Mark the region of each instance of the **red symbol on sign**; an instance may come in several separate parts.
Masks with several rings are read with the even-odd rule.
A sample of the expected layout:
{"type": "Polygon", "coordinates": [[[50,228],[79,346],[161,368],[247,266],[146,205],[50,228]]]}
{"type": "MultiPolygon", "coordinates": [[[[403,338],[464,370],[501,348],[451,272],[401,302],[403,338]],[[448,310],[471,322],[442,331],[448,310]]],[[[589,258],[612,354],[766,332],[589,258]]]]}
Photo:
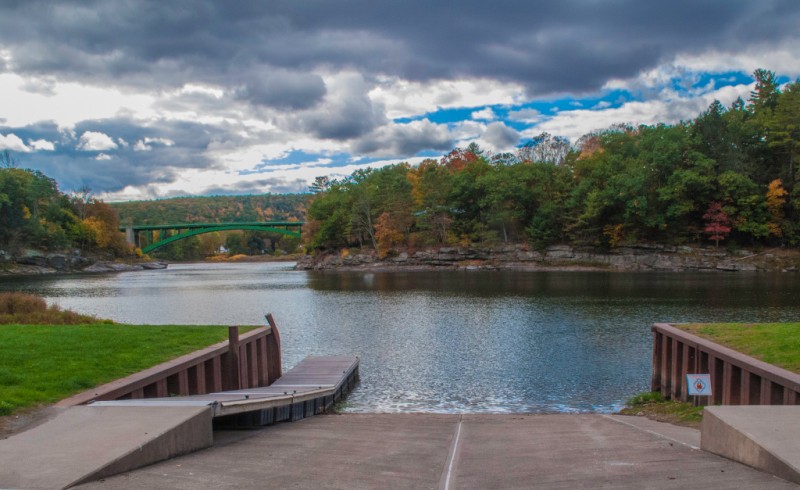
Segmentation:
{"type": "Polygon", "coordinates": [[[698,391],[702,391],[705,389],[705,385],[704,384],[701,380],[697,380],[695,384],[695,389],[698,391]]]}

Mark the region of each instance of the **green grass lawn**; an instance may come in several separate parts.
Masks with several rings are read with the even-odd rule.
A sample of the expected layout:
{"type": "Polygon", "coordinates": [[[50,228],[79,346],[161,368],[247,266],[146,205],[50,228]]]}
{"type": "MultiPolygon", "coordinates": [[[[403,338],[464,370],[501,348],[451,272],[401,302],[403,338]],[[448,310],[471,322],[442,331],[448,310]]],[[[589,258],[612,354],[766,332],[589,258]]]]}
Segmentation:
{"type": "Polygon", "coordinates": [[[708,339],[745,354],[796,373],[800,373],[800,323],[779,323],[745,324],[721,323],[719,324],[677,324],[673,326],[707,339],[708,339]]]}
{"type": "MultiPolygon", "coordinates": [[[[56,402],[71,395],[101,384],[120,378],[227,339],[228,328],[219,326],[166,326],[102,324],[52,325],[0,325],[0,415],[7,415],[17,410],[56,402]]],[[[241,333],[252,328],[241,328],[241,333]]]]}

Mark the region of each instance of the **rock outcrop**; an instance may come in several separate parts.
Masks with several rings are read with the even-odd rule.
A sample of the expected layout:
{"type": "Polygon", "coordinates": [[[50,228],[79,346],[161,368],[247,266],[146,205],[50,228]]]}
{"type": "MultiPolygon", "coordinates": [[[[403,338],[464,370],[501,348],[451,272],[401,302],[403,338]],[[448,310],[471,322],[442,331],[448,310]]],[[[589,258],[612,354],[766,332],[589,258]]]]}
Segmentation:
{"type": "Polygon", "coordinates": [[[481,248],[444,247],[398,253],[381,259],[372,251],[352,253],[348,251],[303,256],[298,262],[296,268],[301,270],[414,268],[507,269],[545,270],[552,269],[636,271],[776,271],[791,272],[800,270],[800,253],[755,253],[742,250],[732,253],[723,250],[682,246],[645,245],[620,247],[608,252],[562,245],[554,245],[542,250],[533,250],[524,245],[511,245],[481,248]]]}
{"type": "Polygon", "coordinates": [[[28,275],[58,273],[76,273],[81,272],[92,273],[133,271],[151,269],[163,269],[167,267],[167,263],[157,262],[123,263],[102,260],[84,255],[78,250],[65,253],[48,253],[28,249],[16,255],[12,255],[0,250],[0,274],[9,275],[28,275]]]}

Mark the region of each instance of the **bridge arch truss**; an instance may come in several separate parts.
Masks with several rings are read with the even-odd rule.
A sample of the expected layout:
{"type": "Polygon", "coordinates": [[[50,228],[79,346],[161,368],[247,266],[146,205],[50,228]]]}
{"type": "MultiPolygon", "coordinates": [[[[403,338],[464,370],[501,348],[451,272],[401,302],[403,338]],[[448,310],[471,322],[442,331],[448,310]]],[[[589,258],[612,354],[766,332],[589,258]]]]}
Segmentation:
{"type": "Polygon", "coordinates": [[[228,231],[249,230],[276,233],[292,237],[300,237],[303,222],[244,222],[242,223],[203,223],[181,224],[151,225],[136,225],[121,227],[121,231],[125,231],[128,242],[141,249],[143,253],[148,253],[176,241],[203,234],[217,232],[228,231]]]}

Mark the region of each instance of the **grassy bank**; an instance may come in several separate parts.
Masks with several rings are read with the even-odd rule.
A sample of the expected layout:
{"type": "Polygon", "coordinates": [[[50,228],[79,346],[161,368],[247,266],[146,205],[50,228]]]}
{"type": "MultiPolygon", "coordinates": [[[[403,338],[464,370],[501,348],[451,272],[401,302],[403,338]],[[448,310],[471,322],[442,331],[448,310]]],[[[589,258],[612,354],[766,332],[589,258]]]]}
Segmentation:
{"type": "Polygon", "coordinates": [[[103,324],[96,323],[75,325],[0,325],[0,415],[7,415],[17,410],[52,403],[97,385],[111,381],[227,339],[227,327],[215,326],[167,326],[103,324]]]}
{"type": "Polygon", "coordinates": [[[626,403],[626,407],[618,413],[625,415],[632,415],[645,416],[651,419],[683,426],[695,427],[699,427],[702,420],[703,407],[696,407],[689,403],[664,399],[660,392],[650,392],[637,395],[630,399],[626,403]]]}
{"type": "Polygon", "coordinates": [[[673,326],[710,340],[745,354],[796,373],[800,373],[800,322],[786,323],[733,324],[729,323],[709,324],[677,324],[673,326]]]}

